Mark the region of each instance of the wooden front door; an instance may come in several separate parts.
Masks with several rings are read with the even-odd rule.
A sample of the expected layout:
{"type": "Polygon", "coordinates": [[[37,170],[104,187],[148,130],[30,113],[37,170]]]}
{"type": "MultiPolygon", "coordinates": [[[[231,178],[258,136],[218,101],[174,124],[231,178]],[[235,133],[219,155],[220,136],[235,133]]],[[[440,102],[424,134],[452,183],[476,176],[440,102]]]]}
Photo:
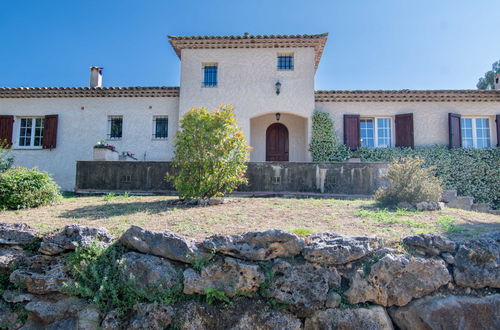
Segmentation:
{"type": "Polygon", "coordinates": [[[289,137],[288,130],[284,124],[278,123],[274,123],[267,128],[266,135],[266,161],[289,161],[289,137]]]}

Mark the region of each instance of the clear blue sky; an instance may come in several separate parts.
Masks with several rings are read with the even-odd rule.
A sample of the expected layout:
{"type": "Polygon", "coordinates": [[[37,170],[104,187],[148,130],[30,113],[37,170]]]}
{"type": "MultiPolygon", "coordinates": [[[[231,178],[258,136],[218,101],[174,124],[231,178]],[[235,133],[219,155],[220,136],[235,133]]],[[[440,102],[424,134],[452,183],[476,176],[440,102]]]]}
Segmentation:
{"type": "Polygon", "coordinates": [[[329,38],[316,77],[316,89],[474,89],[478,78],[491,68],[493,62],[500,59],[500,0],[291,0],[213,0],[209,1],[129,0],[23,0],[0,0],[0,86],[88,86],[89,66],[104,66],[104,86],[179,86],[179,61],[167,41],[166,35],[221,35],[249,33],[254,34],[296,34],[329,32],[329,38]]]}

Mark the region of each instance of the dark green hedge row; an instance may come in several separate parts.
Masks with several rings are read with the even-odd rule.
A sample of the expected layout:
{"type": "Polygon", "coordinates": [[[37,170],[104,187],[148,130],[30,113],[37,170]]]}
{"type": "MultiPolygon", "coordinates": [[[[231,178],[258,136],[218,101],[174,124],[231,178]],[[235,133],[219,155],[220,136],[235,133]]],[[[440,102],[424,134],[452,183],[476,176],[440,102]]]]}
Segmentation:
{"type": "Polygon", "coordinates": [[[442,179],[446,189],[457,189],[459,195],[464,196],[470,196],[474,197],[475,202],[481,202],[488,203],[496,209],[500,209],[500,148],[482,149],[472,149],[458,148],[450,149],[445,146],[428,146],[430,147],[402,148],[359,148],[355,153],[361,156],[362,161],[391,161],[404,157],[412,157],[417,156],[423,159],[425,167],[435,166],[435,175],[442,179]]]}

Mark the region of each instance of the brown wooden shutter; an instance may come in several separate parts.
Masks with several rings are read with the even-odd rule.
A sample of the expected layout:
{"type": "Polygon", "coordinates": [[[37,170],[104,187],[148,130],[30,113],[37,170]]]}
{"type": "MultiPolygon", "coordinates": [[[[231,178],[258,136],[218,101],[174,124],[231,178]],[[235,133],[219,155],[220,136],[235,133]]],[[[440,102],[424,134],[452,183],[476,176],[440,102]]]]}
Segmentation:
{"type": "Polygon", "coordinates": [[[360,115],[344,115],[344,144],[352,150],[354,150],[360,147],[360,115]]]}
{"type": "Polygon", "coordinates": [[[500,114],[497,114],[496,117],[496,121],[497,137],[497,146],[500,147],[500,114]]]}
{"type": "Polygon", "coordinates": [[[462,145],[461,128],[461,115],[459,114],[450,113],[448,114],[449,124],[449,146],[450,148],[461,147],[462,145]]]}
{"type": "Polygon", "coordinates": [[[407,114],[401,114],[395,116],[395,147],[409,147],[414,148],[414,138],[413,117],[413,113],[407,114]]]}
{"type": "Polygon", "coordinates": [[[51,149],[56,148],[57,140],[58,115],[46,115],[44,121],[44,128],[42,141],[42,145],[44,149],[51,149]]]}
{"type": "Polygon", "coordinates": [[[14,120],[14,116],[8,115],[2,115],[4,116],[0,116],[0,145],[4,144],[5,142],[6,146],[4,147],[9,147],[12,145],[13,127],[14,120]]]}

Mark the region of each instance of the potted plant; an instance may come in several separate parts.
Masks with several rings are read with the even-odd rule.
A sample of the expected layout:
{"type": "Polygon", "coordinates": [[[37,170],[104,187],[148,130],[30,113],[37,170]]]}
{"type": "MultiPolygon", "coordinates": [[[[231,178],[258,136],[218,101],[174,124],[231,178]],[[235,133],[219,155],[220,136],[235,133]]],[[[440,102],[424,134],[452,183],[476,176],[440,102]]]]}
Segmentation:
{"type": "Polygon", "coordinates": [[[104,140],[101,140],[97,142],[97,143],[93,148],[93,160],[96,161],[117,161],[118,159],[118,153],[115,146],[107,144],[104,140]]]}
{"type": "Polygon", "coordinates": [[[129,151],[124,151],[126,152],[122,152],[119,158],[121,160],[129,160],[131,159],[136,161],[138,160],[135,156],[135,154],[129,151]]]}
{"type": "Polygon", "coordinates": [[[347,158],[347,162],[350,162],[357,163],[361,162],[361,154],[356,152],[354,153],[353,153],[351,157],[348,160],[347,158]]]}

